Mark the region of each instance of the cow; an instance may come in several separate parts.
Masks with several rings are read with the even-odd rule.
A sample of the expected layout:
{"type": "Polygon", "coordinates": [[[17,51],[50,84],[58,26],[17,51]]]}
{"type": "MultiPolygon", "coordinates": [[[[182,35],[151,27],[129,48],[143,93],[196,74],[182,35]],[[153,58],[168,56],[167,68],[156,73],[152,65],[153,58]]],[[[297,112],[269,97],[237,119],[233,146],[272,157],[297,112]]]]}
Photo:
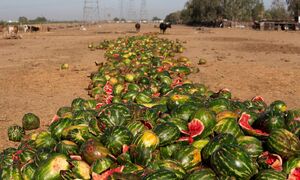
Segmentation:
{"type": "Polygon", "coordinates": [[[159,25],[160,29],[160,31],[164,33],[162,34],[164,34],[167,28],[171,28],[171,23],[160,23],[160,27],[159,25]]]}
{"type": "Polygon", "coordinates": [[[141,23],[137,23],[135,24],[136,32],[140,32],[141,25],[139,24],[141,23]]]}
{"type": "Polygon", "coordinates": [[[40,30],[40,28],[36,26],[34,26],[24,25],[24,32],[36,32],[40,30]]]}

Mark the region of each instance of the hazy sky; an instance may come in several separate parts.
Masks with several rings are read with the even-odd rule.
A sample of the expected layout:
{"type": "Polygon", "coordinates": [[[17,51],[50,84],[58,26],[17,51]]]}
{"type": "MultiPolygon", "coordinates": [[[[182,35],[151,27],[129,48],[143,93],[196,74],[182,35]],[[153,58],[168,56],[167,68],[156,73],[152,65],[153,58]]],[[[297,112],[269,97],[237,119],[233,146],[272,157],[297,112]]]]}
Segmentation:
{"type": "MultiPolygon", "coordinates": [[[[0,0],[0,20],[17,20],[19,16],[25,16],[32,19],[38,16],[43,16],[48,19],[55,20],[81,20],[83,16],[83,10],[84,0],[0,0]]],[[[148,18],[152,18],[153,16],[157,16],[163,18],[171,12],[182,9],[187,0],[146,0],[147,6],[148,18]]],[[[119,0],[99,0],[100,4],[100,13],[102,18],[112,18],[120,16],[120,9],[119,0]]],[[[134,8],[138,17],[139,14],[140,4],[141,0],[135,0],[135,4],[134,8]]],[[[124,16],[126,17],[128,13],[128,0],[124,0],[124,16]]],[[[271,4],[271,0],[264,0],[267,7],[271,4]]]]}

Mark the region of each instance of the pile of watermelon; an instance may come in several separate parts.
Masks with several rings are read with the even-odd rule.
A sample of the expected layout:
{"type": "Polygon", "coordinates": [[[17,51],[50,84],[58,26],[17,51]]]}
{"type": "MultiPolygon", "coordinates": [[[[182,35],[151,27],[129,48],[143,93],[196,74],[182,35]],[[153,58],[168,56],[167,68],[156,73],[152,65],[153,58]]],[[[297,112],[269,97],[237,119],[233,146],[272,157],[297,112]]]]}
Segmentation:
{"type": "Polygon", "coordinates": [[[107,63],[97,63],[98,70],[92,73],[88,92],[92,99],[75,98],[70,106],[60,107],[47,130],[36,130],[39,126],[39,118],[31,113],[25,115],[22,120],[22,126],[14,125],[8,129],[9,140],[20,142],[19,148],[6,148],[0,155],[0,179],[44,180],[61,179],[65,180],[78,179],[92,179],[96,180],[117,179],[143,180],[168,179],[206,180],[211,179],[248,179],[293,180],[300,179],[300,111],[294,110],[287,110],[286,104],[282,101],[274,101],[268,106],[262,97],[257,96],[250,100],[242,101],[232,98],[231,92],[225,88],[215,92],[208,90],[206,86],[202,84],[193,83],[187,78],[190,73],[197,72],[197,68],[192,68],[189,59],[180,55],[184,50],[182,42],[162,39],[154,35],[145,35],[141,36],[125,37],[110,41],[104,41],[95,46],[89,46],[92,50],[99,49],[106,50],[107,63]]]}

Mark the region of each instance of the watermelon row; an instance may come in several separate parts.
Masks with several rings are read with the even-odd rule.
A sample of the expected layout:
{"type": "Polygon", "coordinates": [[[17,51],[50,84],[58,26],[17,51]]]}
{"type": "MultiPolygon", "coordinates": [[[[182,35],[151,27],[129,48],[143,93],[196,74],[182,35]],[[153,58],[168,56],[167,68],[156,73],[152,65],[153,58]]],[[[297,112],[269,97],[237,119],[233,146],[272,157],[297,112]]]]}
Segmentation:
{"type": "Polygon", "coordinates": [[[232,98],[231,92],[226,89],[215,92],[208,90],[206,86],[202,84],[193,83],[187,78],[190,73],[197,72],[197,68],[191,68],[188,58],[179,55],[184,49],[180,40],[172,41],[151,35],[124,37],[109,41],[104,41],[95,46],[88,46],[92,49],[106,49],[107,63],[97,63],[98,70],[92,73],[88,89],[91,99],[75,98],[69,106],[59,108],[55,116],[47,129],[28,133],[27,130],[33,130],[39,128],[39,118],[31,113],[24,115],[21,126],[15,125],[8,129],[9,139],[20,143],[18,148],[7,148],[0,153],[0,179],[21,179],[25,180],[34,179],[61,179],[65,180],[74,179],[141,179],[145,180],[160,179],[186,179],[190,180],[207,179],[268,179],[273,180],[300,179],[300,110],[287,110],[286,104],[282,101],[275,101],[269,105],[259,96],[250,100],[242,101],[232,98]]]}

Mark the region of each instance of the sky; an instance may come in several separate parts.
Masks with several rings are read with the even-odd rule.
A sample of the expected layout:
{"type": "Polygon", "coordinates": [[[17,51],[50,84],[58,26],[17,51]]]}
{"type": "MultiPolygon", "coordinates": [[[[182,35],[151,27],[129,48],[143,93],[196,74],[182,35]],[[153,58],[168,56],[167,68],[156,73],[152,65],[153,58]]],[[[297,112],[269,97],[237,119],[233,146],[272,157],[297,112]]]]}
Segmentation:
{"type": "MultiPolygon", "coordinates": [[[[0,20],[17,20],[19,16],[24,16],[30,19],[33,19],[39,16],[43,16],[50,20],[83,20],[83,12],[84,0],[0,0],[0,20]]],[[[187,0],[146,0],[147,6],[147,17],[150,19],[155,16],[160,18],[164,18],[168,14],[177,10],[181,10],[184,6],[187,0]]],[[[99,0],[100,4],[100,17],[103,19],[111,19],[115,17],[120,17],[120,0],[99,0]]],[[[136,15],[136,18],[138,18],[140,10],[140,6],[141,0],[135,0],[135,4],[133,6],[134,11],[136,15]]],[[[124,13],[125,19],[128,14],[128,10],[129,0],[124,0],[124,13]]],[[[267,8],[271,5],[271,0],[264,0],[267,8]]]]}

